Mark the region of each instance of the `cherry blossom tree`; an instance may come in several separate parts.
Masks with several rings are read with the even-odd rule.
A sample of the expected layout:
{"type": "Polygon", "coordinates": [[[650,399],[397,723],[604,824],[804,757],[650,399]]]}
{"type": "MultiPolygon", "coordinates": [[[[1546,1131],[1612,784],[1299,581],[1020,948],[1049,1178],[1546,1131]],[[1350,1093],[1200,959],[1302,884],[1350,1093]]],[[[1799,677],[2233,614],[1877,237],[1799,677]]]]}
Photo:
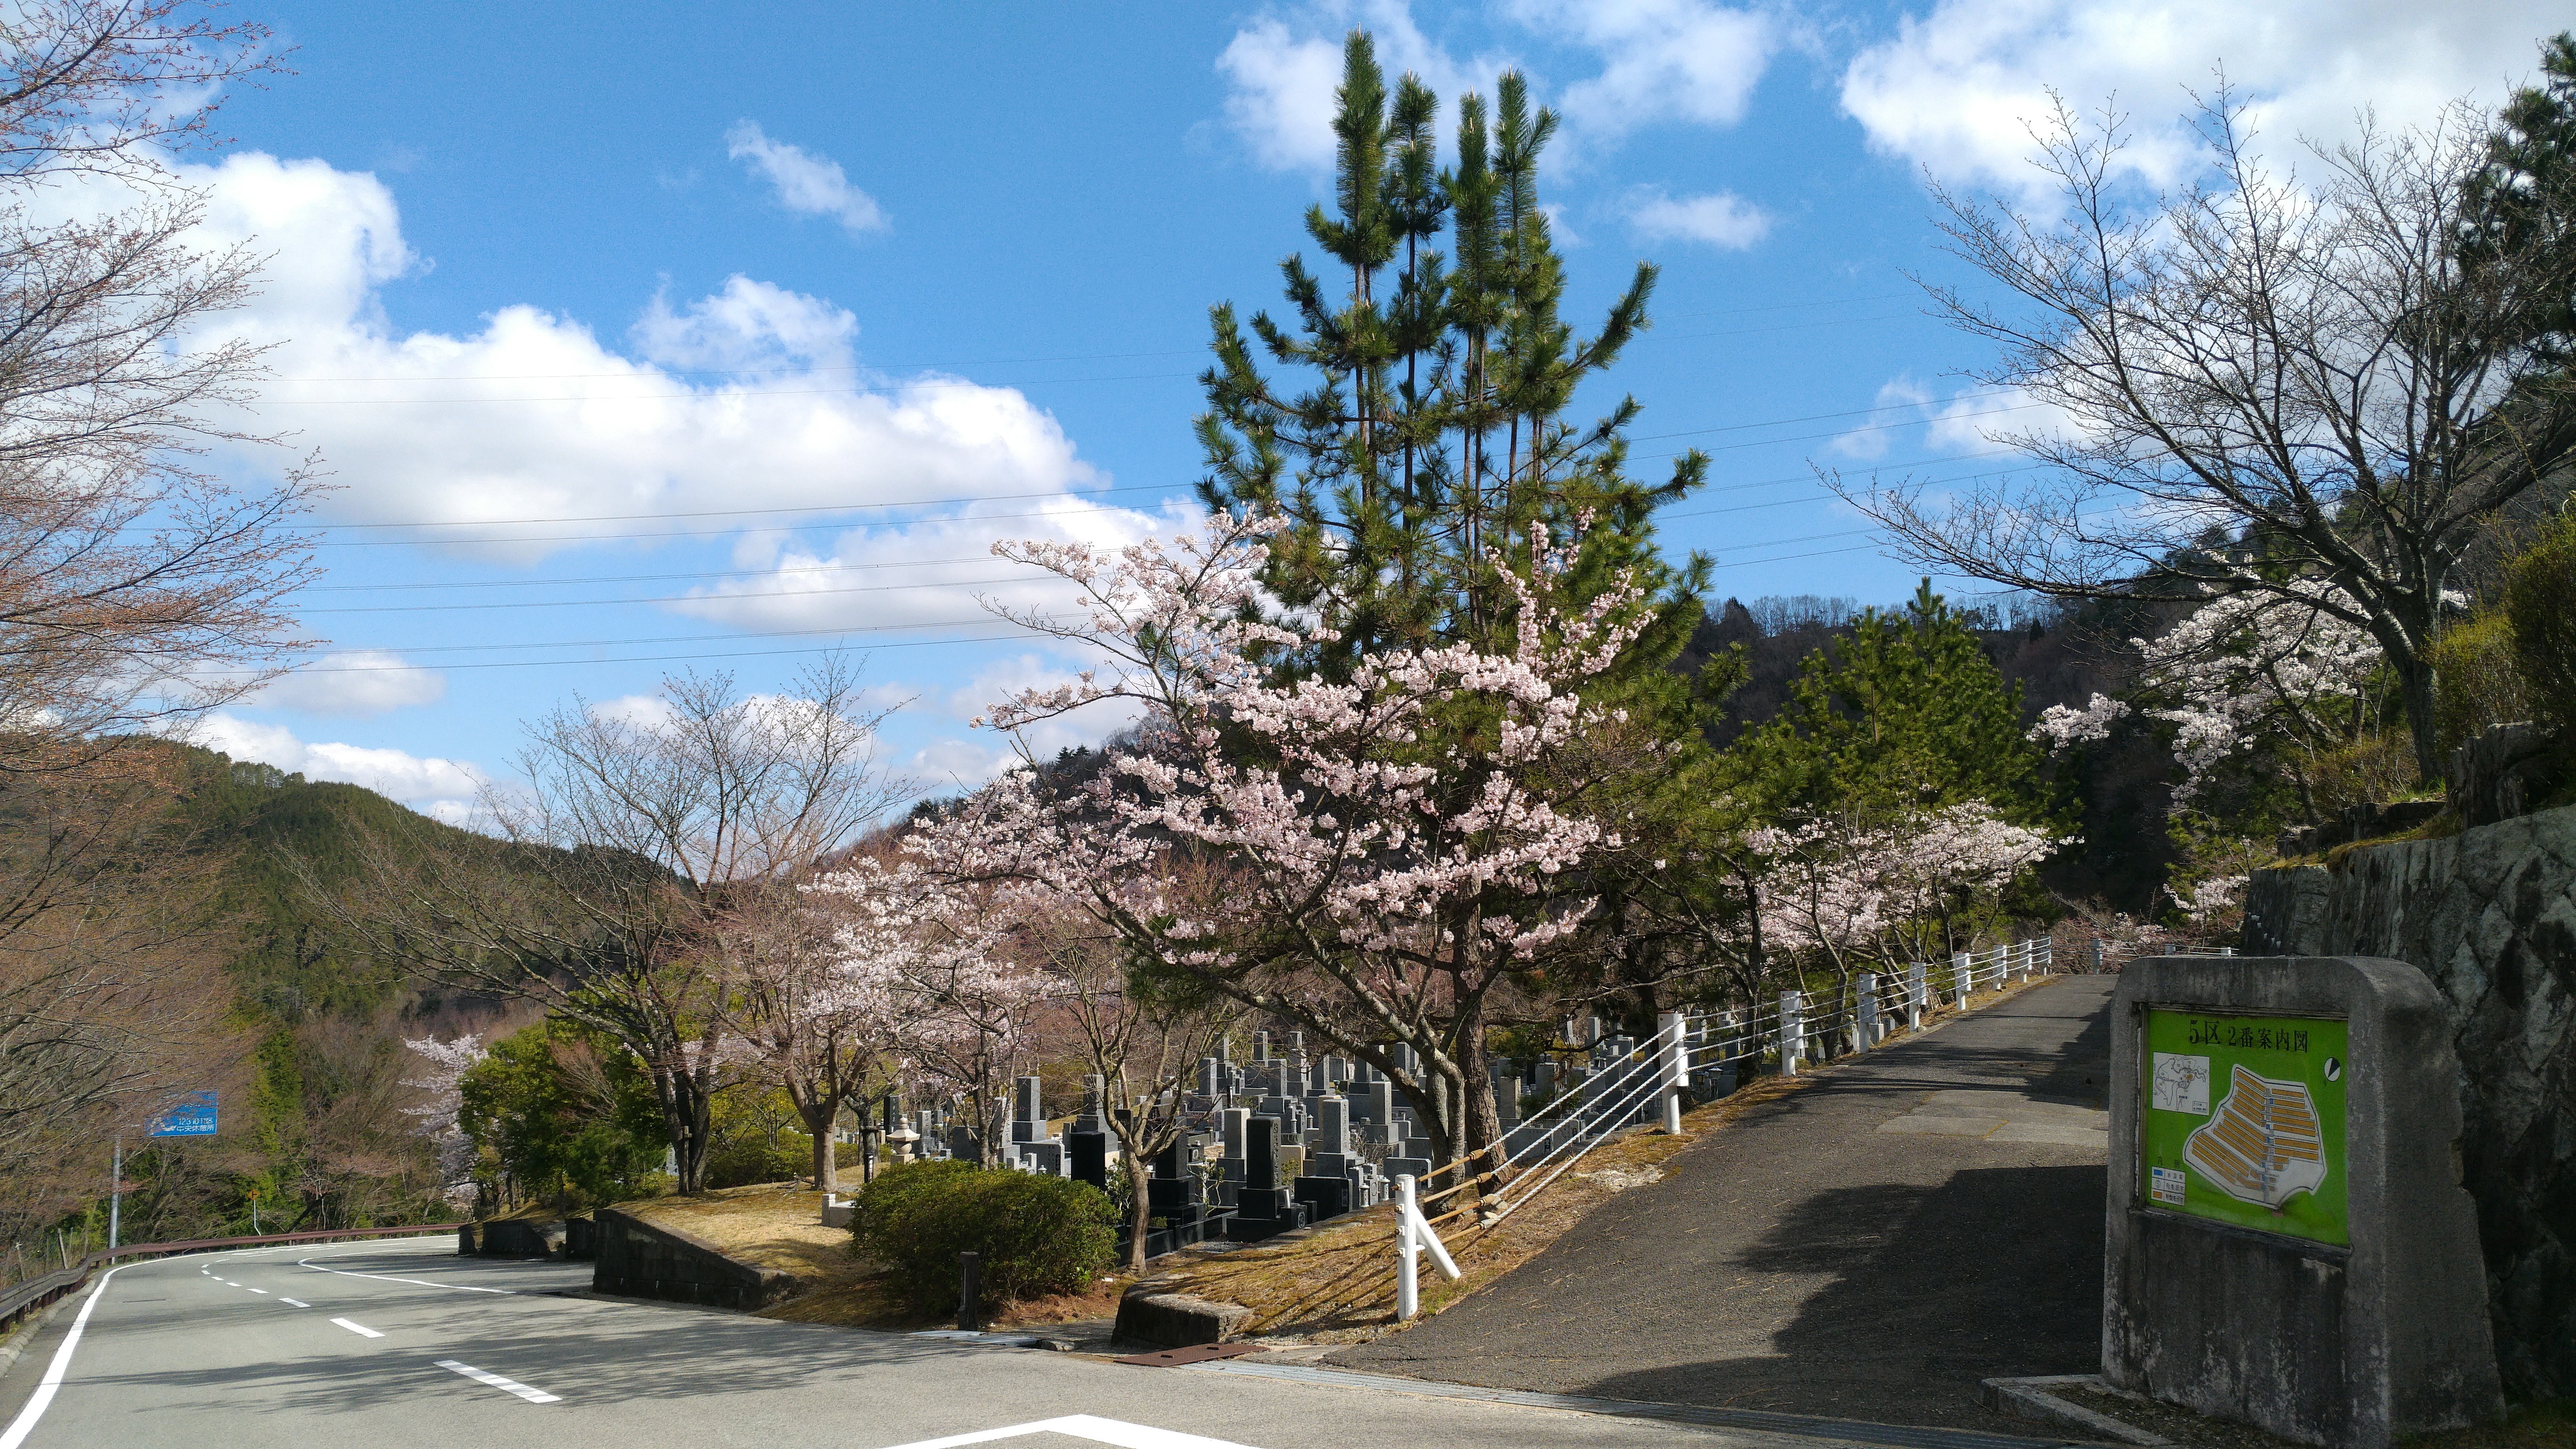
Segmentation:
{"type": "Polygon", "coordinates": [[[1275,523],[1219,515],[1201,534],[1111,552],[1078,544],[1004,543],[995,552],[1055,573],[1082,593],[1078,615],[1001,610],[1015,622],[1098,653],[1107,663],[1065,687],[1024,691],[992,707],[985,724],[1014,734],[1104,699],[1140,703],[1149,716],[1141,742],[1082,785],[1056,789],[1034,765],[1003,777],[908,845],[956,878],[1009,880],[1051,892],[1117,933],[1142,962],[1304,1028],[1384,1072],[1411,1102],[1444,1161],[1481,1149],[1497,1135],[1484,1039],[1496,994],[1549,969],[1595,904],[1578,883],[1625,842],[1592,808],[1619,771],[1649,766],[1662,745],[1635,738],[1623,711],[1586,705],[1579,689],[1608,672],[1653,614],[1635,580],[1621,580],[1580,605],[1564,597],[1582,540],[1561,546],[1538,528],[1527,574],[1508,573],[1516,618],[1505,653],[1465,644],[1383,651],[1353,661],[1345,678],[1277,681],[1274,662],[1333,641],[1321,625],[1255,621],[1255,584],[1275,523]],[[1173,860],[1222,862],[1225,890],[1177,898],[1173,860]]]}
{"type": "Polygon", "coordinates": [[[2004,891],[2021,872],[2067,842],[2047,832],[2002,820],[1985,801],[1972,802],[1875,821],[1852,815],[1831,816],[1755,830],[1749,843],[1769,861],[1755,894],[1760,928],[1769,949],[1820,962],[1834,973],[1847,1010],[1853,973],[1875,965],[1888,968],[1965,949],[2001,915],[2004,891]]]}
{"type": "Polygon", "coordinates": [[[877,1005],[891,1072],[962,1101],[978,1127],[980,1157],[986,1166],[998,1164],[1012,1076],[1028,1055],[1049,993],[1049,984],[1010,948],[1009,889],[940,874],[917,862],[863,854],[817,880],[810,891],[836,901],[838,919],[830,954],[833,969],[877,1005]]]}
{"type": "Polygon", "coordinates": [[[447,1198],[461,1208],[472,1199],[476,1147],[458,1121],[463,1102],[461,1084],[464,1074],[488,1056],[477,1033],[469,1033],[443,1043],[434,1037],[404,1040],[405,1047],[425,1060],[424,1076],[403,1079],[401,1085],[426,1093],[425,1101],[401,1109],[401,1114],[414,1120],[414,1134],[428,1139],[436,1155],[440,1183],[447,1198]]]}
{"type": "Polygon", "coordinates": [[[773,888],[757,892],[716,927],[715,938],[725,960],[730,1024],[759,1075],[786,1092],[811,1140],[815,1190],[833,1193],[838,1187],[834,1131],[841,1109],[865,1102],[870,1086],[893,1070],[900,982],[895,958],[882,950],[850,949],[851,911],[831,908],[846,897],[773,888]]]}
{"type": "MultiPolygon", "coordinates": [[[[2142,713],[2173,727],[2172,748],[2184,774],[2174,798],[2187,804],[2207,791],[2227,764],[2273,744],[2311,822],[2321,815],[2316,792],[2318,759],[2358,740],[2378,725],[2374,680],[2385,657],[2377,640],[2347,618],[2353,607],[2336,584],[2312,579],[2284,585],[2281,593],[2226,594],[2211,598],[2157,638],[2130,641],[2143,660],[2138,685],[2152,701],[2142,713]]],[[[2055,751],[2107,737],[2114,722],[2132,712],[2129,704],[2098,693],[2081,709],[2052,705],[2029,733],[2055,751]]]]}

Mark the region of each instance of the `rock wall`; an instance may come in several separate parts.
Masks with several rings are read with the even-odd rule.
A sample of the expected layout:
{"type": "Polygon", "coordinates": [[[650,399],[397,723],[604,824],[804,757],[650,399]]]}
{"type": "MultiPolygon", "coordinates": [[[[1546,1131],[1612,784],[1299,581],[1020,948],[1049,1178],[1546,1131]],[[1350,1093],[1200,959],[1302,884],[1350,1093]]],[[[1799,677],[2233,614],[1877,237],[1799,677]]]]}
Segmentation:
{"type": "Polygon", "coordinates": [[[2521,816],[2442,838],[2362,847],[2336,863],[2257,871],[2247,891],[2244,949],[2250,954],[2385,956],[2424,970],[2446,999],[2463,1078],[2463,1180],[2477,1203],[2498,1358],[2508,1396],[2518,1401],[2576,1396],[2576,807],[2521,816]]]}
{"type": "Polygon", "coordinates": [[[594,1215],[596,1254],[593,1287],[597,1292],[748,1310],[765,1307],[795,1295],[800,1285],[791,1274],[734,1260],[714,1245],[677,1230],[654,1225],[615,1209],[601,1208],[594,1215]]]}

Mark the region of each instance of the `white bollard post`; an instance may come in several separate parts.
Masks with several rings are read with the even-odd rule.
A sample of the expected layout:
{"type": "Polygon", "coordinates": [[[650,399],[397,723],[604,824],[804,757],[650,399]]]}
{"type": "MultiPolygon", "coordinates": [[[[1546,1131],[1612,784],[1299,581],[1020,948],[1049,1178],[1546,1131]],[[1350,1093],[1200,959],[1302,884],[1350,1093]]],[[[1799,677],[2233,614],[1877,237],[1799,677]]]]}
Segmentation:
{"type": "Polygon", "coordinates": [[[1917,961],[1909,965],[1907,992],[1907,1027],[1909,1031],[1921,1030],[1928,998],[1928,963],[1917,961]]]}
{"type": "Polygon", "coordinates": [[[1784,990],[1780,999],[1780,1040],[1781,1076],[1795,1076],[1803,1059],[1805,1044],[1800,992],[1784,990]]]}
{"type": "Polygon", "coordinates": [[[1664,1127],[1668,1135],[1679,1135],[1682,1129],[1683,1099],[1689,1076],[1689,1047],[1683,1014],[1678,1011],[1661,1014],[1660,1023],[1668,1066],[1664,1108],[1664,1127]]]}
{"type": "Polygon", "coordinates": [[[1400,1321],[1408,1321],[1418,1313],[1418,1262],[1419,1246],[1416,1235],[1415,1178],[1409,1174],[1396,1177],[1399,1227],[1399,1259],[1397,1289],[1397,1315],[1400,1321]]]}
{"type": "Polygon", "coordinates": [[[1953,987],[1958,1008],[1965,1009],[1973,989],[1974,971],[1972,953],[1962,952],[1953,955],[1953,987]]]}
{"type": "Polygon", "coordinates": [[[1873,972],[1860,972],[1855,978],[1854,1049],[1867,1050],[1876,1044],[1879,1026],[1878,975],[1873,972]]]}

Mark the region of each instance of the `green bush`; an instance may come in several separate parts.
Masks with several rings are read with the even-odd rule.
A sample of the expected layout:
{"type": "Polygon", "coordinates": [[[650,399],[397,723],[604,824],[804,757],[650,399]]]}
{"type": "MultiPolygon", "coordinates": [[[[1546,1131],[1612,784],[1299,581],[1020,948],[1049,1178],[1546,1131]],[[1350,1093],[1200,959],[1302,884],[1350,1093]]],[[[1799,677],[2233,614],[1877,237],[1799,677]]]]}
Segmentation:
{"type": "Polygon", "coordinates": [[[944,1313],[956,1306],[961,1252],[979,1252],[982,1306],[1085,1289],[1111,1264],[1117,1243],[1112,1204],[1097,1188],[1065,1179],[1010,1170],[987,1170],[955,1160],[902,1164],[882,1171],[856,1200],[852,1223],[854,1250],[888,1264],[894,1290],[921,1313],[944,1313]]]}
{"type": "Polygon", "coordinates": [[[2449,630],[2435,646],[2432,656],[2436,674],[2436,716],[2439,754],[2444,760],[2467,739],[2490,725],[2530,719],[2530,707],[2516,658],[2514,631],[2510,619],[2500,612],[2486,612],[2449,630]]]}
{"type": "Polygon", "coordinates": [[[745,1136],[717,1145],[709,1154],[705,1167],[705,1185],[711,1189],[791,1180],[807,1176],[813,1168],[806,1138],[796,1134],[782,1133],[774,1140],[745,1136]]]}
{"type": "Polygon", "coordinates": [[[2564,513],[2540,534],[2536,544],[2509,563],[2505,589],[2505,611],[2510,622],[2519,671],[2530,696],[2536,719],[2576,732],[2576,513],[2564,513]]]}

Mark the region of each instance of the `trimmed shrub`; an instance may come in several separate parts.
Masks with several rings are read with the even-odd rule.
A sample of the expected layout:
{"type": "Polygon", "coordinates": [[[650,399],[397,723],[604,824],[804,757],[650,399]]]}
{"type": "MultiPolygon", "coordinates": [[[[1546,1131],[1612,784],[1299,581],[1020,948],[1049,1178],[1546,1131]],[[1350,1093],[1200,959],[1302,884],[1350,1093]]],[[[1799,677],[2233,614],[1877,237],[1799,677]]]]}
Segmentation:
{"type": "Polygon", "coordinates": [[[712,1189],[785,1181],[806,1177],[812,1169],[808,1139],[800,1135],[781,1133],[775,1141],[745,1136],[721,1144],[710,1151],[705,1166],[705,1185],[712,1189]]]}
{"type": "Polygon", "coordinates": [[[2512,622],[2501,612],[2484,612],[2446,632],[2431,653],[2436,673],[2435,709],[2440,757],[2446,759],[2466,740],[2491,725],[2530,719],[2530,706],[2517,661],[2512,622]]]}
{"type": "Polygon", "coordinates": [[[882,1171],[856,1199],[852,1222],[854,1250],[888,1264],[894,1290],[919,1312],[946,1313],[957,1304],[960,1253],[978,1252],[983,1306],[1085,1289],[1112,1263],[1117,1241],[1112,1203],[1096,1187],[1066,1179],[1010,1170],[986,1170],[954,1160],[901,1164],[882,1171]]]}
{"type": "Polygon", "coordinates": [[[2576,732],[2576,513],[2564,513],[2539,535],[2536,544],[2509,563],[2505,589],[2505,611],[2511,625],[2517,662],[2537,719],[2576,732]]]}

